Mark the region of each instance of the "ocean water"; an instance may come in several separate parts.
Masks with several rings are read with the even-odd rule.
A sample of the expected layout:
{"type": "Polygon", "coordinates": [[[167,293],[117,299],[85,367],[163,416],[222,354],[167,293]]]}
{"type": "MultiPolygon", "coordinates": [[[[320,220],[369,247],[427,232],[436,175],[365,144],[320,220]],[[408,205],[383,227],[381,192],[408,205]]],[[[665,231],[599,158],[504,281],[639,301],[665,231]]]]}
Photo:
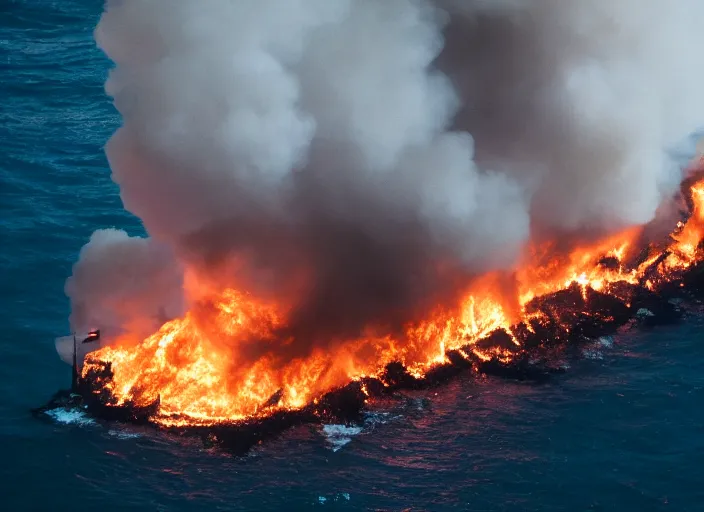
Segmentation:
{"type": "Polygon", "coordinates": [[[54,412],[41,421],[31,416],[30,409],[43,404],[56,390],[67,387],[71,370],[55,355],[53,337],[68,333],[68,303],[62,288],[80,249],[96,228],[115,226],[136,234],[143,232],[139,221],[124,211],[101,147],[120,122],[102,88],[109,64],[93,44],[92,32],[102,9],[102,0],[0,0],[0,301],[0,446],[1,450],[0,503],[1,510],[136,510],[155,511],[250,510],[301,510],[642,511],[704,511],[704,488],[701,467],[704,456],[704,320],[695,314],[679,325],[624,333],[585,348],[569,359],[569,372],[549,384],[538,386],[488,379],[459,378],[445,387],[422,393],[407,393],[370,412],[362,426],[299,427],[238,460],[204,448],[198,443],[139,428],[101,423],[79,413],[54,412]]]}

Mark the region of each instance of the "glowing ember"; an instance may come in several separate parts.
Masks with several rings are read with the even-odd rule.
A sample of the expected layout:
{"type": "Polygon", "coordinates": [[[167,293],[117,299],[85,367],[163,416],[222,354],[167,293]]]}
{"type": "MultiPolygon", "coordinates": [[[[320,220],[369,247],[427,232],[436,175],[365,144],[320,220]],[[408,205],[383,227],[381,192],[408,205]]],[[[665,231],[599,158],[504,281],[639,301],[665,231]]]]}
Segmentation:
{"type": "MultiPolygon", "coordinates": [[[[531,330],[530,320],[540,320],[542,312],[525,310],[532,299],[577,285],[586,300],[589,288],[608,294],[615,282],[623,282],[653,288],[655,283],[669,280],[679,271],[702,259],[701,241],[704,237],[704,179],[690,186],[691,214],[686,223],[679,223],[667,248],[645,256],[636,264],[627,264],[636,254],[634,243],[642,230],[632,229],[588,247],[582,247],[558,258],[545,256],[555,253],[552,246],[534,247],[526,264],[515,274],[515,296],[510,301],[494,282],[496,276],[490,275],[472,283],[462,303],[455,307],[438,307],[423,320],[408,326],[404,336],[376,335],[335,344],[335,348],[316,351],[302,359],[275,361],[268,355],[251,358],[261,343],[285,347],[286,340],[277,339],[276,329],[286,325],[286,312],[278,304],[267,304],[235,290],[227,290],[208,300],[199,302],[182,318],[165,323],[157,332],[141,342],[125,338],[88,356],[83,369],[84,378],[105,362],[110,362],[113,378],[103,384],[118,404],[149,405],[159,398],[159,410],[153,420],[164,425],[205,425],[270,414],[276,410],[301,408],[332,388],[362,377],[379,375],[386,364],[396,360],[403,363],[413,377],[423,377],[433,365],[447,361],[447,352],[472,344],[471,355],[483,361],[494,359],[509,361],[516,353],[500,347],[482,348],[477,343],[498,329],[508,332],[514,346],[520,344],[510,327],[522,321],[531,330]]],[[[459,350],[462,357],[471,357],[467,350],[459,350]]]]}

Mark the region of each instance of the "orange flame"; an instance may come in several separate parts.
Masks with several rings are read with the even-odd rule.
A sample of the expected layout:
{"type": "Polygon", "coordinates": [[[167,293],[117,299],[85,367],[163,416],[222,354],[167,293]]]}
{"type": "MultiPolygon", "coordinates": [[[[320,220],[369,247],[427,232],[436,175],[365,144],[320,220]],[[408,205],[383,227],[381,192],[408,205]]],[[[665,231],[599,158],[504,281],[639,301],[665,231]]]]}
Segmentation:
{"type": "MultiPolygon", "coordinates": [[[[432,365],[446,361],[446,352],[474,344],[500,327],[511,333],[510,326],[540,314],[528,314],[525,307],[531,299],[560,290],[577,283],[586,294],[588,287],[608,293],[610,284],[620,281],[638,284],[663,252],[651,255],[635,266],[623,263],[635,250],[634,243],[641,232],[641,228],[633,228],[544,264],[526,264],[515,275],[515,298],[508,302],[504,293],[497,291],[496,275],[487,275],[473,283],[461,303],[454,307],[439,307],[424,320],[408,326],[403,336],[370,334],[362,338],[336,344],[335,348],[316,351],[304,358],[281,363],[266,355],[252,360],[240,356],[259,342],[286,343],[275,339],[274,330],[286,323],[285,313],[279,305],[262,301],[238,291],[229,289],[195,307],[182,318],[167,322],[155,333],[139,344],[125,337],[87,357],[83,370],[83,376],[102,361],[111,363],[114,378],[106,385],[119,404],[147,405],[160,397],[159,411],[154,420],[164,425],[204,425],[266,415],[278,409],[298,409],[335,387],[361,377],[378,375],[386,363],[401,361],[412,375],[421,377],[432,365]],[[609,257],[610,265],[595,265],[603,257],[609,257]]],[[[670,253],[658,266],[657,278],[666,280],[677,271],[688,267],[702,258],[701,242],[704,237],[704,183],[703,179],[691,185],[692,212],[686,223],[679,223],[666,250],[670,253]]],[[[483,360],[495,358],[506,361],[512,357],[510,352],[498,348],[487,349],[472,348],[473,355],[483,360]]],[[[550,251],[552,247],[537,247],[531,253],[533,262],[539,255],[550,251]]],[[[653,281],[647,280],[644,285],[653,287],[653,281]]]]}
{"type": "Polygon", "coordinates": [[[690,193],[692,198],[693,210],[690,217],[686,223],[678,223],[677,230],[671,235],[674,242],[670,247],[671,254],[665,261],[666,268],[686,268],[696,261],[700,243],[704,237],[704,179],[694,184],[690,189],[690,193]]]}

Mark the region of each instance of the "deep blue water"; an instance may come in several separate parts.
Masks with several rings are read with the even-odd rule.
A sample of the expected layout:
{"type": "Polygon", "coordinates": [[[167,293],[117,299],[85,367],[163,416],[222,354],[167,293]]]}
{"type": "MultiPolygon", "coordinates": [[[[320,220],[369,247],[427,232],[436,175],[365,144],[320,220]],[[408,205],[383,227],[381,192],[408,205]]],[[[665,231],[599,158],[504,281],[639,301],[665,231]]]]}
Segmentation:
{"type": "Polygon", "coordinates": [[[570,362],[570,372],[548,386],[530,386],[494,380],[459,379],[444,388],[420,394],[411,393],[370,415],[360,432],[308,427],[297,428],[239,460],[201,449],[200,445],[143,430],[87,422],[86,418],[40,422],[28,413],[69,382],[70,370],[55,354],[52,338],[68,332],[68,303],[62,288],[82,245],[96,228],[115,226],[140,234],[140,222],[124,211],[101,148],[120,122],[102,88],[109,64],[93,44],[92,33],[102,7],[101,0],[0,0],[0,337],[0,443],[2,458],[0,501],[2,510],[159,510],[425,510],[522,511],[699,511],[704,510],[704,357],[703,320],[695,316],[678,326],[617,335],[612,346],[594,346],[570,362]]]}

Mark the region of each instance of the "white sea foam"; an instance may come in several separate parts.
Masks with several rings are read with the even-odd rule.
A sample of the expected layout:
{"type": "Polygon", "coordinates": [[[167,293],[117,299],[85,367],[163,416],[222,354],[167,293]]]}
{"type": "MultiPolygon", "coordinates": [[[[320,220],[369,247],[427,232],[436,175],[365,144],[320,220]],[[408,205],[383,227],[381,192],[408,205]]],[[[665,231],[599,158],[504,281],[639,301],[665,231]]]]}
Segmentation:
{"type": "Polygon", "coordinates": [[[612,337],[610,336],[603,336],[598,338],[598,344],[602,347],[607,348],[611,348],[613,347],[614,341],[612,337]]]}
{"type": "Polygon", "coordinates": [[[350,442],[352,437],[362,433],[362,428],[360,427],[331,424],[329,425],[324,425],[322,430],[333,452],[337,451],[350,442]]]}
{"type": "Polygon", "coordinates": [[[141,434],[133,432],[125,431],[113,430],[109,430],[108,434],[119,439],[133,439],[142,437],[141,434]]]}
{"type": "Polygon", "coordinates": [[[604,353],[599,350],[595,348],[587,348],[582,351],[583,356],[587,359],[594,360],[603,360],[604,358],[604,353]]]}
{"type": "Polygon", "coordinates": [[[341,493],[338,493],[331,498],[328,498],[324,496],[320,496],[318,497],[318,501],[320,504],[324,504],[330,499],[335,502],[343,500],[348,501],[350,501],[350,494],[345,492],[341,493]]]}
{"type": "Polygon", "coordinates": [[[50,410],[44,412],[58,423],[67,424],[74,424],[83,426],[96,424],[95,420],[91,418],[83,411],[76,409],[70,409],[59,408],[50,410]]]}

